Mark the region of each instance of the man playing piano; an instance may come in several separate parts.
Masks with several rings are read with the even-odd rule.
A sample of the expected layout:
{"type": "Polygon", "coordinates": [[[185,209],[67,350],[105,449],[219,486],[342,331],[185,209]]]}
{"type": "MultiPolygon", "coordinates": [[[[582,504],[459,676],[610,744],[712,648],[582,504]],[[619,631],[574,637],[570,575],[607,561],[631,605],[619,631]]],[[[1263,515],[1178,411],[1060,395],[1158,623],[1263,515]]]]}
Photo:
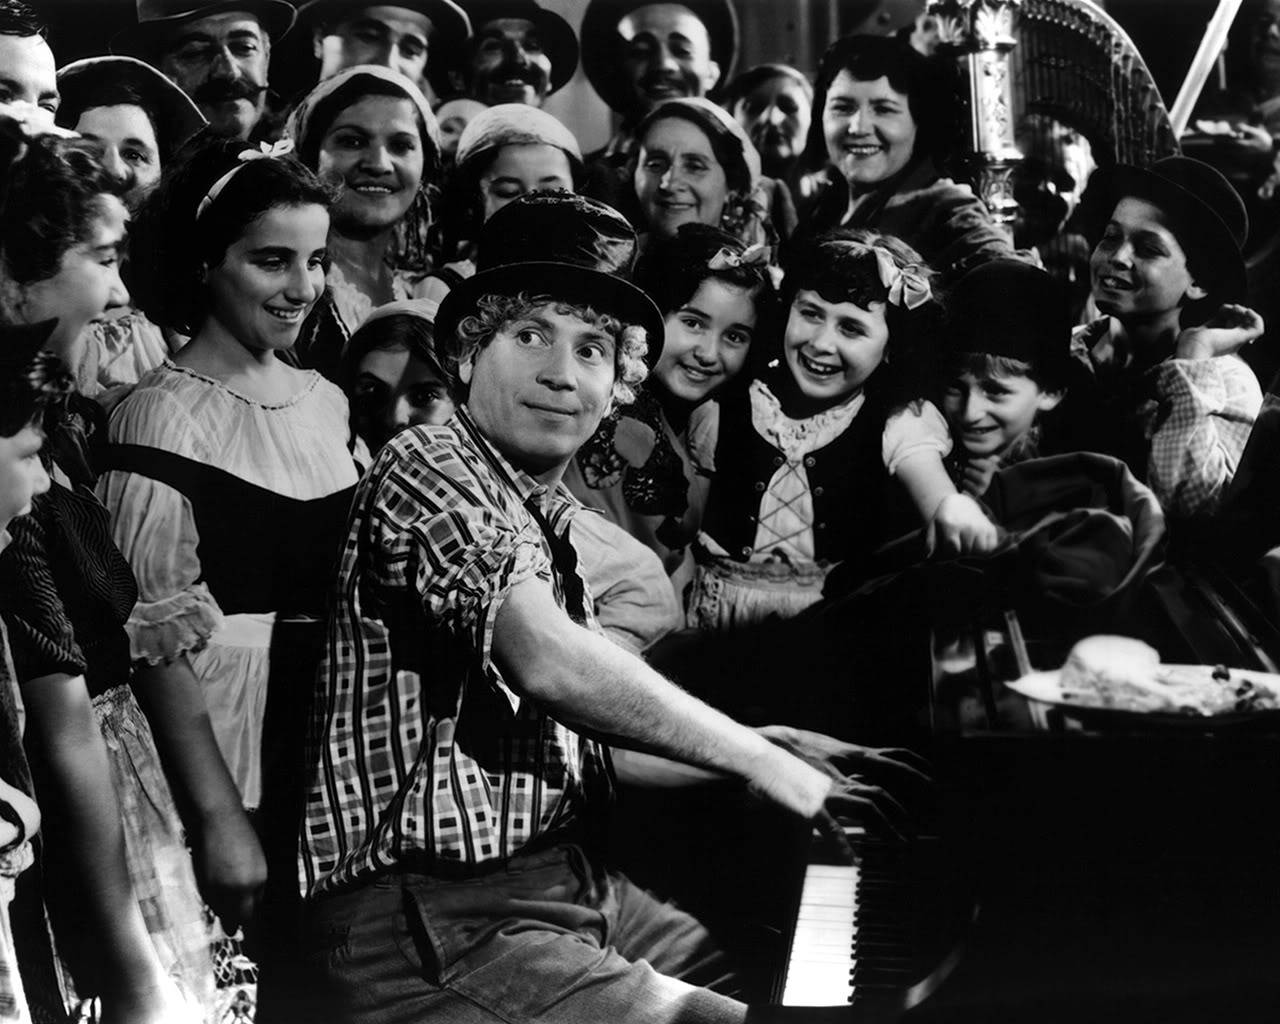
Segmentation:
{"type": "Polygon", "coordinates": [[[618,782],[733,781],[798,815],[829,822],[834,814],[877,818],[895,806],[867,775],[911,771],[892,755],[782,729],[748,730],[682,691],[600,635],[568,535],[577,504],[560,482],[562,470],[614,401],[626,401],[661,347],[662,319],[645,294],[624,279],[636,250],[634,230],[610,207],[570,194],[535,193],[495,214],[481,234],[478,274],[452,291],[436,317],[437,339],[469,395],[447,426],[409,428],[386,445],[360,485],[342,557],[313,722],[315,765],[302,835],[301,868],[308,896],[305,954],[316,969],[314,991],[329,1021],[715,1021],[743,1021],[748,1008],[732,997],[741,981],[700,923],[606,869],[587,841],[591,822],[618,782]],[[835,763],[852,765],[862,776],[844,776],[835,763]]]}

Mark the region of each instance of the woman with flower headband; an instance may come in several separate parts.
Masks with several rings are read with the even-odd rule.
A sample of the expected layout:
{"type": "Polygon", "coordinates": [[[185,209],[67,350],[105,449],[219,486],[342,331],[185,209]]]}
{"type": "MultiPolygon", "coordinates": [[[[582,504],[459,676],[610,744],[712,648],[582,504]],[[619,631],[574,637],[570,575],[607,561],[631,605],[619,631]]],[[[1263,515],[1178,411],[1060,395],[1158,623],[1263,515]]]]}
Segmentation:
{"type": "Polygon", "coordinates": [[[782,295],[787,316],[779,347],[748,388],[726,394],[717,405],[718,422],[705,431],[710,442],[698,447],[698,469],[712,479],[694,555],[697,565],[688,608],[689,625],[716,630],[749,626],[775,614],[786,618],[817,602],[830,569],[926,522],[935,544],[964,551],[989,549],[995,542],[995,529],[972,498],[957,493],[942,463],[951,446],[945,422],[933,404],[916,401],[928,390],[929,342],[936,332],[937,312],[929,284],[932,274],[916,252],[901,241],[865,231],[838,231],[799,241],[785,259],[782,295]]]}
{"type": "Polygon", "coordinates": [[[420,89],[401,74],[380,66],[359,65],[344,70],[318,84],[297,106],[290,118],[286,134],[295,141],[298,158],[324,181],[337,187],[329,240],[328,292],[298,341],[297,355],[301,365],[314,367],[335,381],[346,342],[373,309],[394,301],[420,297],[423,279],[431,268],[427,250],[432,221],[431,203],[440,174],[440,138],[436,119],[420,89]]]}
{"type": "MultiPolygon", "coordinates": [[[[239,802],[253,814],[267,859],[267,901],[285,914],[294,876],[293,851],[299,810],[290,802],[302,768],[302,729],[320,635],[325,595],[357,472],[349,453],[347,401],[340,390],[314,370],[298,370],[283,359],[324,288],[331,193],[282,143],[264,150],[220,139],[195,150],[165,174],[141,211],[133,232],[138,304],[156,323],[191,336],[188,346],[142,379],[110,417],[109,467],[98,488],[112,516],[113,535],[138,578],[139,600],[127,624],[139,677],[155,680],[192,721],[207,714],[217,746],[202,751],[203,771],[230,777],[239,802]]],[[[253,912],[251,892],[240,907],[242,923],[253,912]]],[[[277,938],[263,948],[277,952],[285,944],[277,938]]]]}
{"type": "Polygon", "coordinates": [[[656,239],[636,281],[652,297],[664,317],[665,339],[661,357],[633,403],[615,410],[571,462],[565,476],[566,485],[588,506],[602,508],[607,516],[657,553],[669,574],[678,570],[697,531],[705,492],[705,480],[695,472],[693,451],[701,431],[700,409],[744,372],[755,338],[768,333],[777,302],[769,272],[770,250],[763,246],[748,247],[728,233],[699,223],[681,226],[672,238],[656,239]]]}

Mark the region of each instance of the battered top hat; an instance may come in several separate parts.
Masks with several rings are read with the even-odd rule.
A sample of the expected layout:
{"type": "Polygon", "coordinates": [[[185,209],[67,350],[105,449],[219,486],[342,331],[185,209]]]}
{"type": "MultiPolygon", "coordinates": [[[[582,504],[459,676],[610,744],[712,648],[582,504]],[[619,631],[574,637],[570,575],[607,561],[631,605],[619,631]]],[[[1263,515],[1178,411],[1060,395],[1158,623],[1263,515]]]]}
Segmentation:
{"type": "Polygon", "coordinates": [[[532,192],[519,197],[492,215],[482,228],[478,237],[477,273],[453,287],[441,304],[435,320],[436,337],[451,345],[458,323],[472,312],[483,295],[547,294],[558,300],[584,305],[645,329],[649,347],[646,362],[652,368],[661,352],[663,337],[663,317],[647,294],[628,279],[639,248],[634,227],[612,207],[584,196],[562,192],[532,192]]]}
{"type": "Polygon", "coordinates": [[[155,118],[162,159],[167,161],[183,144],[206,125],[206,120],[190,97],[167,77],[151,65],[129,56],[98,56],[71,62],[57,71],[57,79],[61,102],[56,114],[56,123],[73,130],[83,111],[101,103],[103,84],[126,84],[140,95],[150,116],[155,118]]]}
{"type": "Polygon", "coordinates": [[[242,11],[257,17],[263,29],[272,41],[277,41],[289,31],[296,17],[294,6],[284,0],[136,0],[138,23],[119,32],[111,41],[111,51],[146,58],[153,55],[160,39],[189,20],[235,11],[242,11]]]}
{"type": "MultiPolygon", "coordinates": [[[[453,54],[457,53],[471,34],[471,22],[466,13],[454,0],[398,0],[391,6],[402,7],[420,13],[429,19],[432,25],[426,74],[434,89],[445,89],[449,84],[443,66],[451,62],[453,54]]],[[[364,8],[377,5],[380,0],[311,0],[298,8],[298,21],[312,29],[333,24],[337,20],[364,8]]]]}
{"type": "Polygon", "coordinates": [[[1222,301],[1243,301],[1247,294],[1246,269],[1242,251],[1249,234],[1249,219],[1244,202],[1229,181],[1212,166],[1189,157],[1173,156],[1157,161],[1148,168],[1117,164],[1109,173],[1105,183],[1111,210],[1124,197],[1133,197],[1147,200],[1164,212],[1172,221],[1171,228],[1189,257],[1195,260],[1198,271],[1211,279],[1204,285],[1222,301]]]}
{"type": "Polygon", "coordinates": [[[524,19],[534,24],[541,47],[551,62],[550,80],[548,94],[554,93],[570,81],[576,70],[579,58],[579,47],[577,38],[568,22],[558,14],[543,8],[533,0],[468,0],[467,7],[473,29],[472,45],[479,41],[486,24],[498,19],[524,19]]]}
{"type": "MultiPolygon", "coordinates": [[[[657,0],[590,0],[584,15],[581,29],[583,66],[585,74],[596,91],[611,109],[626,113],[631,100],[630,89],[625,77],[618,52],[623,41],[618,31],[620,21],[636,9],[649,5],[657,0]]],[[[731,79],[738,49],[738,19],[730,0],[684,0],[678,5],[685,7],[701,20],[708,32],[712,59],[720,66],[720,79],[708,93],[714,96],[721,84],[731,79]]]]}
{"type": "Polygon", "coordinates": [[[1030,364],[1034,375],[1043,378],[1042,383],[1052,390],[1066,385],[1071,359],[1072,322],[1066,289],[1046,271],[1015,259],[996,259],[981,264],[964,274],[951,288],[945,298],[947,352],[955,355],[973,353],[1007,357],[1030,364]]]}

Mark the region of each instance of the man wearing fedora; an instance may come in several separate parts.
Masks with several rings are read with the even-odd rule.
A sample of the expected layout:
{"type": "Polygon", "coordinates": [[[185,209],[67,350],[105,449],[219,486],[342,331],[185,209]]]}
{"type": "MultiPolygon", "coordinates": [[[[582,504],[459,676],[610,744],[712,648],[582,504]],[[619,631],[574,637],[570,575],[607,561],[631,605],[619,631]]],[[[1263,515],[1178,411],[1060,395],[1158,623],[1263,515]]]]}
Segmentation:
{"type": "Polygon", "coordinates": [[[361,0],[312,0],[298,8],[299,23],[312,33],[316,56],[320,61],[320,80],[328,79],[345,68],[368,63],[398,71],[416,84],[429,84],[437,93],[449,87],[445,69],[464,46],[472,29],[466,13],[452,0],[401,0],[393,5],[361,0]]]}
{"type": "Polygon", "coordinates": [[[714,99],[719,86],[731,78],[738,45],[738,21],[730,0],[687,0],[681,3],[645,3],[634,0],[590,0],[583,17],[581,32],[584,71],[598,94],[622,119],[621,128],[601,153],[609,164],[622,166],[636,149],[631,129],[651,108],[666,99],[707,96],[714,99]]]}
{"type": "Polygon", "coordinates": [[[572,78],[578,63],[578,43],[572,28],[562,17],[541,7],[533,0],[472,0],[466,5],[475,30],[468,46],[468,60],[464,75],[469,96],[489,106],[518,102],[540,108],[548,95],[557,91],[572,78]]]}
{"type": "MultiPolygon", "coordinates": [[[[408,428],[383,447],[356,493],[332,603],[328,647],[318,677],[312,733],[312,777],[299,863],[309,899],[303,954],[316,970],[313,991],[330,1021],[742,1021],[747,1007],[708,986],[732,990],[737,981],[702,925],[607,869],[584,841],[617,782],[733,781],[807,819],[843,811],[877,812],[881,790],[786,751],[813,740],[790,731],[745,729],[679,689],[600,634],[571,536],[578,504],[560,481],[565,467],[615,401],[627,401],[661,349],[662,318],[647,296],[625,278],[637,250],[634,229],[608,206],[568,193],[531,193],[495,213],[481,230],[477,273],[451,290],[434,322],[445,365],[467,396],[447,425],[408,428]]],[[[906,769],[884,753],[843,746],[837,751],[863,771],[906,769]]]]}
{"type": "Polygon", "coordinates": [[[111,44],[114,52],[138,57],[156,66],[192,98],[216,134],[245,139],[256,138],[266,126],[268,96],[268,72],[272,45],[291,29],[296,14],[292,5],[282,0],[137,0],[137,24],[116,35],[111,44]]]}

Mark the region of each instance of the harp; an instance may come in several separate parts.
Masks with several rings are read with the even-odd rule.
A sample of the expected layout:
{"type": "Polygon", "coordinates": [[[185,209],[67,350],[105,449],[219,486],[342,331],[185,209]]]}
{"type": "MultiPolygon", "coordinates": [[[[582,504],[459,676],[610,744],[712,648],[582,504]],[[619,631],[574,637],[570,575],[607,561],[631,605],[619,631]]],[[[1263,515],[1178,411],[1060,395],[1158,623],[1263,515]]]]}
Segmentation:
{"type": "Polygon", "coordinates": [[[1180,151],[1165,103],[1143,59],[1123,29],[1101,9],[1087,0],[930,0],[929,11],[938,19],[940,39],[967,67],[975,186],[998,222],[1010,229],[1018,208],[1010,176],[1023,155],[1014,141],[1017,130],[1032,114],[1051,119],[1087,138],[1099,166],[1120,162],[1144,165],[1180,151]]]}

